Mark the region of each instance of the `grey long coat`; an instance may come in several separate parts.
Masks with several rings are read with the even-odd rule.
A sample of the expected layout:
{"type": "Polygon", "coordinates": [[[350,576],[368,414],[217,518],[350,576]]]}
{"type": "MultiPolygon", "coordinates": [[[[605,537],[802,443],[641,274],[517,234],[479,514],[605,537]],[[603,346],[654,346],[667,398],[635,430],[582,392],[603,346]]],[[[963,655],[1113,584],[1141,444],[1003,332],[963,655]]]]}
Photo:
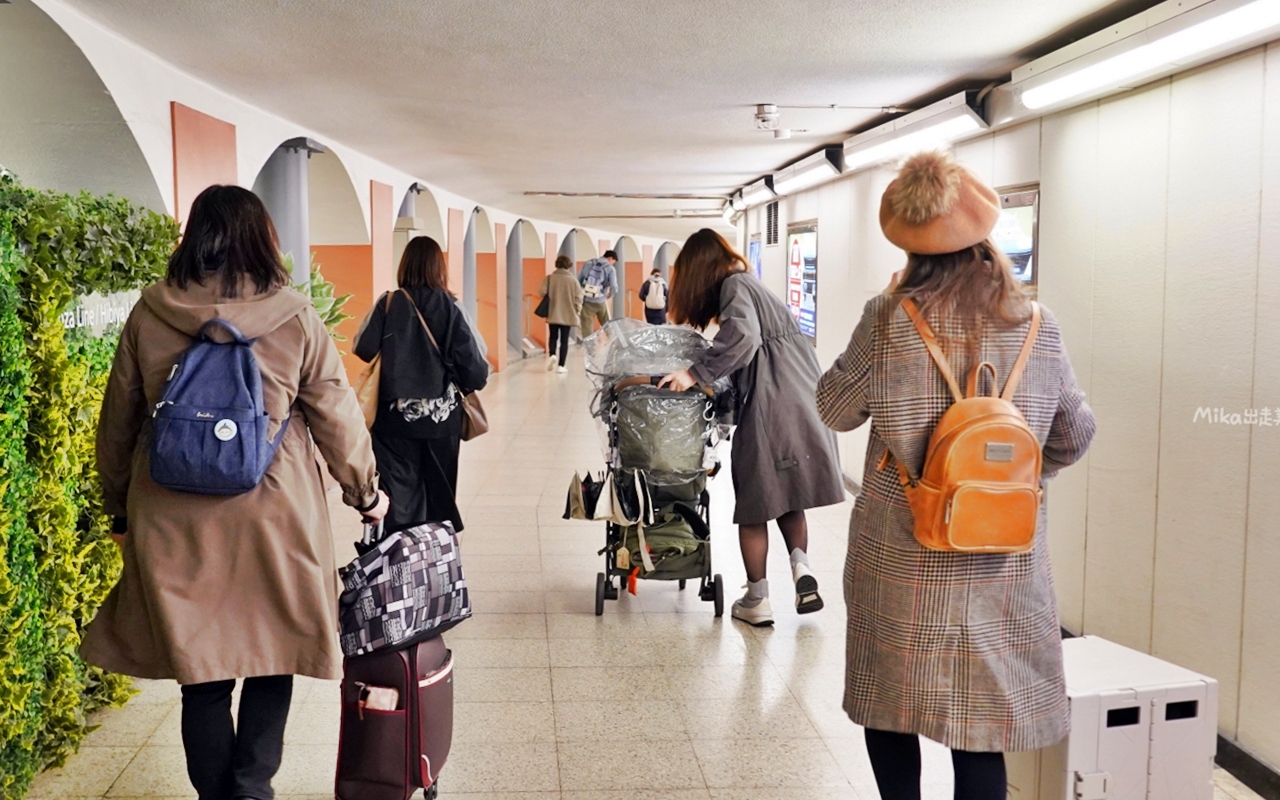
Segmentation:
{"type": "MultiPolygon", "coordinates": [[[[952,399],[912,322],[892,297],[871,299],[845,353],[823,377],[818,388],[818,406],[826,423],[838,430],[851,430],[872,419],[863,490],[852,514],[845,582],[848,619],[845,709],[854,722],[881,730],[922,734],[952,748],[973,751],[1021,751],[1052,745],[1066,735],[1068,722],[1058,617],[1047,544],[1043,509],[1033,551],[1013,555],[948,553],[924,549],[913,537],[912,517],[894,467],[877,469],[887,446],[914,476],[920,473],[929,435],[952,399]]],[[[1043,447],[1042,483],[1082,456],[1096,428],[1093,415],[1078,387],[1053,315],[1045,309],[1039,334],[1014,399],[1043,447]]],[[[979,355],[998,369],[1002,386],[1029,329],[1025,323],[1018,328],[985,336],[979,355]]],[[[963,331],[952,314],[929,319],[940,338],[962,343],[963,331]]],[[[954,373],[962,381],[970,365],[961,349],[947,353],[954,373]]]]}
{"type": "Polygon", "coordinates": [[[703,361],[690,371],[703,386],[732,374],[739,401],[738,426],[732,441],[732,473],[736,496],[735,524],[761,524],[790,512],[840,503],[845,497],[835,436],[820,420],[813,397],[821,370],[815,354],[787,307],[753,277],[739,272],[723,281],[720,298],[719,330],[703,361]]]}

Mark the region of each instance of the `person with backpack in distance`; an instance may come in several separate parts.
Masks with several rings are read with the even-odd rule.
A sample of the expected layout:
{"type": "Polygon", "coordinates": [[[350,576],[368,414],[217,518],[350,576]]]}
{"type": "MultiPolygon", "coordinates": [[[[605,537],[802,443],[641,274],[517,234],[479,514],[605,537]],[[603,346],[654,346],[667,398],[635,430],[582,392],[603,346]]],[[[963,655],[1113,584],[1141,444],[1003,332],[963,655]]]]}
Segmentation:
{"type": "Polygon", "coordinates": [[[593,333],[596,320],[602,326],[610,320],[609,302],[618,288],[618,280],[615,266],[617,259],[615,251],[609,249],[601,257],[591,259],[584,264],[578,276],[578,281],[585,293],[580,318],[580,335],[583,340],[593,333]]]}
{"type": "Polygon", "coordinates": [[[313,451],[319,449],[347,504],[374,521],[385,515],[389,499],[380,492],[370,438],[335,345],[308,297],[290,287],[268,211],[255,194],[236,186],[212,186],[196,197],[164,281],[146,288],[123,328],[102,403],[96,449],[106,508],[124,559],[121,577],[86,630],[80,653],[89,664],[140,678],[176,680],[182,687],[181,731],[189,777],[201,800],[269,799],[281,756],[294,674],[329,680],[341,677],[333,539],[325,493],[313,451]],[[244,679],[237,722],[233,722],[230,700],[237,679],[244,679]]]}
{"type": "Polygon", "coordinates": [[[921,788],[920,734],[951,748],[957,800],[1003,800],[1007,794],[1003,753],[1050,747],[1067,735],[1069,718],[1057,611],[1041,495],[1044,483],[1084,455],[1096,428],[1093,414],[1076,382],[1054,315],[1029,299],[990,237],[1001,213],[998,195],[944,153],[926,153],[908,159],[883,195],[879,218],[886,239],[907,252],[907,267],[884,294],[868,301],[847,349],[820,381],[816,400],[823,419],[836,431],[849,431],[871,420],[863,487],[852,513],[845,577],[848,609],[844,711],[864,729],[871,763],[883,800],[919,800],[921,788]]]}
{"type": "Polygon", "coordinates": [[[579,323],[584,297],[584,290],[572,274],[572,263],[567,256],[561,255],[556,258],[554,272],[544,278],[539,293],[547,299],[548,305],[546,318],[549,326],[547,371],[556,370],[560,373],[567,373],[566,361],[571,328],[579,323]]]}
{"type": "Polygon", "coordinates": [[[643,283],[639,291],[639,298],[644,304],[644,310],[646,321],[652,325],[660,325],[665,324],[667,320],[668,286],[660,271],[655,268],[652,272],[650,278],[643,283]]]}
{"type": "Polygon", "coordinates": [[[715,320],[719,328],[701,363],[663,377],[658,386],[682,392],[696,385],[710,387],[723,377],[731,377],[737,396],[736,430],[732,438],[732,476],[736,499],[734,516],[747,575],[746,594],[731,605],[731,616],[757,627],[774,623],[766,576],[769,520],[777,520],[790,556],[797,614],[819,611],[824,606],[808,558],[807,509],[842,503],[845,494],[835,435],[821,423],[813,398],[821,370],[816,356],[789,309],[748,272],[747,262],[716,232],[704,228],[689,238],[675,261],[671,295],[672,320],[703,330],[715,320]]]}
{"type": "Polygon", "coordinates": [[[456,498],[460,445],[463,432],[463,396],[485,388],[490,369],[468,320],[447,287],[447,272],[441,247],[432,237],[418,236],[409,241],[398,266],[398,290],[381,295],[364,321],[354,341],[353,354],[367,363],[380,355],[379,404],[371,430],[380,477],[392,500],[385,524],[390,533],[424,522],[451,522],[456,533],[464,529],[456,498]]]}

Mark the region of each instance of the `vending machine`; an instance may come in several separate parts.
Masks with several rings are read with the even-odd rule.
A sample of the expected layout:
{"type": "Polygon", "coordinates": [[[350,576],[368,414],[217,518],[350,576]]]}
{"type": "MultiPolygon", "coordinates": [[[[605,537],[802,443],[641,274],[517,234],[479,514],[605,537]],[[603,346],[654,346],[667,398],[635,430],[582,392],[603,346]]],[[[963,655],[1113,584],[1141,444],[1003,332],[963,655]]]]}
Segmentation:
{"type": "Polygon", "coordinates": [[[1217,681],[1093,635],[1063,641],[1065,675],[1070,706],[1071,730],[1067,739],[1052,748],[1006,755],[1010,800],[1214,800],[1213,774],[1217,737],[1217,681]]]}

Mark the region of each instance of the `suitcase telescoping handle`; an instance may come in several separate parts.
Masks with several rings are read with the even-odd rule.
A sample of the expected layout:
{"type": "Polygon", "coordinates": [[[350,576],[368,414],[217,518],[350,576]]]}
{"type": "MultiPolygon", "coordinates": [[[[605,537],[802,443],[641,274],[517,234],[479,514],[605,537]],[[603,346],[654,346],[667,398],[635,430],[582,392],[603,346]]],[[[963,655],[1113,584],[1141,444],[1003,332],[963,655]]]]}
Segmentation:
{"type": "Polygon", "coordinates": [[[383,535],[383,520],[374,521],[366,518],[363,521],[363,534],[361,542],[363,546],[369,546],[381,540],[383,535]]]}

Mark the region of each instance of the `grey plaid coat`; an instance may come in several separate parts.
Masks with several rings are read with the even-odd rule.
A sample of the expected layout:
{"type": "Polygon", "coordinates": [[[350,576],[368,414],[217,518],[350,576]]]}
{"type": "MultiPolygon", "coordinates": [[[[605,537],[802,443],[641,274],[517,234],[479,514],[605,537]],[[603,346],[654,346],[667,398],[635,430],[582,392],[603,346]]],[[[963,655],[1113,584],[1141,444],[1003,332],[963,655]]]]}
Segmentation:
{"type": "MultiPolygon", "coordinates": [[[[844,432],[872,420],[863,489],[853,510],[844,580],[848,612],[845,710],[855,723],[881,730],[921,734],[957,750],[999,752],[1036,749],[1060,741],[1069,730],[1058,617],[1046,538],[1044,507],[1033,550],[1024,554],[963,554],[926,550],[914,540],[912,517],[894,467],[877,469],[887,447],[915,476],[920,474],[929,436],[952,399],[913,324],[893,297],[879,296],[868,303],[846,351],[820,381],[816,402],[825,423],[844,432]]],[[[1043,481],[1081,457],[1096,430],[1093,415],[1077,385],[1054,318],[1046,308],[1036,342],[1014,400],[1043,446],[1043,481]]],[[[995,365],[1002,385],[1027,334],[1027,323],[1013,330],[986,333],[979,356],[995,365]]],[[[930,323],[942,341],[964,342],[960,323],[950,312],[932,315],[930,323]]],[[[949,362],[962,387],[970,365],[962,347],[947,348],[949,362]]]]}

